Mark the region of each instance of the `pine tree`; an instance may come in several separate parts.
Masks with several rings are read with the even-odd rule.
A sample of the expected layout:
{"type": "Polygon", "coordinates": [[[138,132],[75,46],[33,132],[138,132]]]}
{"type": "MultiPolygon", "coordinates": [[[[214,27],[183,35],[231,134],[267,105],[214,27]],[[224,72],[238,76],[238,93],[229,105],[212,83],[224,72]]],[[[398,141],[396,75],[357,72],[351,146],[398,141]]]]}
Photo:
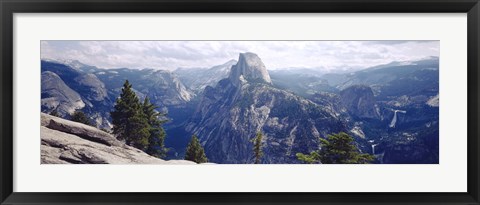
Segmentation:
{"type": "Polygon", "coordinates": [[[93,124],[90,120],[85,113],[79,110],[76,110],[71,116],[71,120],[77,122],[81,123],[86,125],[93,126],[93,124]]]}
{"type": "Polygon", "coordinates": [[[261,132],[258,132],[253,140],[254,146],[253,150],[255,159],[255,164],[259,164],[262,156],[263,156],[262,147],[262,142],[263,136],[261,132]]]}
{"type": "Polygon", "coordinates": [[[188,160],[193,161],[197,163],[204,163],[208,162],[208,160],[204,152],[204,150],[198,139],[195,135],[193,135],[187,147],[185,156],[185,160],[188,160]]]}
{"type": "Polygon", "coordinates": [[[60,114],[60,112],[59,114],[56,107],[55,109],[50,112],[50,115],[56,117],[61,117],[60,114]]]}
{"type": "Polygon", "coordinates": [[[156,106],[152,104],[147,96],[144,100],[142,108],[149,125],[149,140],[148,146],[146,152],[150,155],[155,156],[160,158],[165,157],[168,150],[164,147],[164,142],[166,134],[162,126],[167,120],[161,120],[158,118],[165,116],[165,114],[156,111],[156,106]]]}
{"type": "Polygon", "coordinates": [[[330,135],[325,139],[320,139],[321,149],[317,151],[314,151],[309,154],[296,153],[296,155],[299,160],[308,163],[336,164],[364,164],[369,163],[374,160],[373,155],[360,153],[356,147],[353,142],[353,138],[344,132],[341,132],[337,134],[330,135]]]}
{"type": "Polygon", "coordinates": [[[132,89],[132,86],[127,79],[123,85],[122,92],[119,98],[117,98],[114,109],[110,114],[112,118],[113,130],[113,134],[120,140],[125,140],[126,144],[130,145],[145,151],[148,146],[148,140],[150,135],[148,121],[143,111],[142,106],[138,98],[132,89]]]}

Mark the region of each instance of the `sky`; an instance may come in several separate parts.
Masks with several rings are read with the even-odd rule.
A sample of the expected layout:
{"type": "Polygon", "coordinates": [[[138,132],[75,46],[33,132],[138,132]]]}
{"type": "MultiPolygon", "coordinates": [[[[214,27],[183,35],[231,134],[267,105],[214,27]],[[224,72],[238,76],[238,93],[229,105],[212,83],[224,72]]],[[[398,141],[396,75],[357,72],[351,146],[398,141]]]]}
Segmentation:
{"type": "Polygon", "coordinates": [[[128,68],[139,69],[148,68],[168,70],[174,70],[178,68],[207,68],[222,64],[233,59],[238,60],[239,53],[250,52],[257,53],[269,70],[289,68],[309,68],[330,71],[340,70],[345,71],[366,68],[373,66],[389,63],[393,61],[413,61],[427,58],[433,56],[439,57],[440,41],[41,41],[41,59],[66,60],[77,60],[85,64],[96,66],[100,68],[128,68]]]}

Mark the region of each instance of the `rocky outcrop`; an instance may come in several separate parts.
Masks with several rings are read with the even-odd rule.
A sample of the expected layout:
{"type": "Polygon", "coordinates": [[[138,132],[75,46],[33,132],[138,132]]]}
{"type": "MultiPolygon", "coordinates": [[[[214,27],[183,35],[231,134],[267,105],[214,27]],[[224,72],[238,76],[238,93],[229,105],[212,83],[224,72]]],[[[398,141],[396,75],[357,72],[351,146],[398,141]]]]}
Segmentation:
{"type": "Polygon", "coordinates": [[[195,164],[194,162],[183,160],[172,160],[168,161],[153,157],[136,148],[129,146],[118,140],[114,137],[107,133],[90,126],[66,120],[41,113],[41,163],[44,164],[188,164],[195,164]]]}
{"type": "Polygon", "coordinates": [[[45,113],[49,113],[55,109],[60,116],[65,117],[80,109],[93,119],[91,120],[99,127],[109,129],[111,128],[108,122],[109,117],[108,113],[111,109],[113,101],[109,99],[116,99],[108,96],[108,91],[104,83],[94,74],[88,72],[99,68],[88,66],[77,61],[67,61],[41,60],[42,80],[42,107],[41,111],[45,113]],[[64,95],[66,89],[62,87],[68,87],[70,91],[76,93],[75,99],[80,98],[81,102],[77,100],[77,106],[72,106],[72,103],[67,100],[62,99],[69,95],[64,95]],[[60,94],[56,94],[53,92],[61,92],[60,94]],[[52,98],[52,92],[56,97],[52,98]],[[49,83],[47,81],[51,80],[55,80],[49,83]],[[64,111],[66,107],[69,111],[64,111]],[[56,75],[53,79],[52,74],[56,75]],[[43,75],[44,72],[48,75],[43,75]]]}
{"type": "Polygon", "coordinates": [[[47,61],[41,60],[41,68],[42,72],[47,71],[52,72],[56,74],[72,89],[79,93],[85,101],[104,101],[107,96],[107,91],[104,84],[95,74],[87,73],[80,69],[72,67],[69,65],[58,62],[52,61],[47,61]]]}
{"type": "Polygon", "coordinates": [[[340,92],[341,101],[346,107],[349,112],[353,115],[360,118],[366,118],[379,119],[380,115],[376,104],[375,97],[372,90],[369,86],[361,85],[356,85],[348,87],[340,92]]]}
{"type": "Polygon", "coordinates": [[[247,52],[248,53],[241,53],[238,60],[237,64],[233,66],[230,73],[229,78],[232,83],[237,86],[243,81],[265,82],[271,84],[272,82],[265,66],[261,60],[256,54],[247,52]]]}
{"type": "Polygon", "coordinates": [[[426,103],[428,105],[432,107],[439,107],[439,94],[438,94],[434,96],[429,99],[426,103]]]}
{"type": "Polygon", "coordinates": [[[172,72],[161,70],[152,72],[151,74],[142,77],[142,82],[134,82],[137,86],[139,91],[143,93],[148,95],[152,101],[157,105],[167,106],[180,105],[190,101],[194,96],[172,72]]]}
{"type": "Polygon", "coordinates": [[[103,82],[98,79],[95,75],[91,73],[87,73],[79,76],[75,79],[81,89],[86,90],[82,93],[89,94],[85,96],[88,100],[93,101],[103,101],[106,97],[107,99],[107,91],[103,82]]]}
{"type": "Polygon", "coordinates": [[[49,113],[53,110],[59,107],[58,111],[62,117],[67,116],[79,108],[88,115],[98,128],[111,129],[110,118],[110,112],[117,98],[126,79],[132,83],[133,88],[141,99],[148,95],[153,103],[165,111],[172,107],[178,106],[178,109],[184,108],[186,103],[190,101],[194,96],[173,73],[167,71],[147,69],[139,70],[135,70],[124,68],[106,70],[87,65],[74,60],[63,60],[59,61],[49,60],[41,60],[41,71],[49,73],[44,77],[42,74],[42,112],[49,113]],[[69,93],[76,93],[75,96],[69,93]]]}
{"type": "Polygon", "coordinates": [[[61,115],[67,115],[73,113],[77,109],[82,109],[86,104],[82,101],[81,96],[67,85],[64,82],[58,75],[50,71],[46,71],[42,72],[41,79],[41,90],[42,100],[41,98],[42,111],[49,111],[55,110],[61,115]]]}
{"type": "Polygon", "coordinates": [[[268,74],[263,64],[254,53],[241,54],[237,65],[233,66],[229,78],[223,79],[214,87],[207,86],[197,110],[186,127],[187,132],[197,135],[205,149],[206,155],[210,161],[218,163],[253,163],[252,140],[259,131],[264,135],[263,149],[264,155],[260,163],[299,163],[295,155],[299,152],[306,153],[318,149],[318,142],[321,137],[344,130],[344,124],[335,115],[332,111],[313,102],[289,92],[273,87],[268,74]]]}

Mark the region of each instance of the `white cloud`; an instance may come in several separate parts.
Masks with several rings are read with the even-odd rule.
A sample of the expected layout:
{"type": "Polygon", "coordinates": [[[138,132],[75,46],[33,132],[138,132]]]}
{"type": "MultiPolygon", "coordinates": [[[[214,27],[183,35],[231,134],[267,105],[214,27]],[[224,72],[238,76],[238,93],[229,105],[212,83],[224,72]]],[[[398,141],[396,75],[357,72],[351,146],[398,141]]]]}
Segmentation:
{"type": "Polygon", "coordinates": [[[179,67],[209,67],[220,64],[232,59],[237,59],[240,52],[254,52],[261,57],[268,69],[273,69],[293,67],[302,67],[331,69],[341,69],[362,68],[397,61],[416,60],[431,56],[439,56],[439,41],[41,41],[41,58],[60,59],[75,59],[87,64],[103,68],[117,68],[124,67],[141,69],[148,68],[173,70],[179,67]]]}

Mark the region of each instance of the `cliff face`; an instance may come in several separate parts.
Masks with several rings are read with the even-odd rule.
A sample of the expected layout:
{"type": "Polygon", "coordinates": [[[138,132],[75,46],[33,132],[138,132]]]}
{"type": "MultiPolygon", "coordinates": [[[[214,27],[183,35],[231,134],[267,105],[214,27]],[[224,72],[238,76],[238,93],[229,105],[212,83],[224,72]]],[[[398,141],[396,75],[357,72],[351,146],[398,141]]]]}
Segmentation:
{"type": "Polygon", "coordinates": [[[41,93],[42,97],[41,102],[42,110],[55,110],[61,115],[68,115],[73,113],[77,109],[81,109],[86,106],[80,95],[65,84],[65,83],[58,75],[50,71],[42,72],[41,78],[42,82],[42,91],[41,93]]]}
{"type": "Polygon", "coordinates": [[[197,135],[205,149],[207,157],[213,162],[220,163],[253,163],[252,151],[253,145],[252,140],[259,131],[264,135],[262,146],[264,154],[260,163],[298,163],[295,154],[299,152],[307,153],[318,148],[318,139],[329,134],[344,130],[344,123],[336,117],[336,112],[289,92],[273,87],[268,72],[258,56],[252,53],[240,54],[238,63],[232,67],[229,77],[222,80],[214,87],[207,86],[203,93],[199,106],[186,127],[186,131],[197,135]]]}
{"type": "Polygon", "coordinates": [[[354,85],[356,86],[351,86],[341,91],[340,94],[341,100],[347,108],[352,115],[362,118],[366,118],[379,119],[380,117],[379,111],[378,111],[373,91],[369,86],[361,85],[354,85]]]}
{"type": "Polygon", "coordinates": [[[133,85],[133,88],[141,98],[148,95],[151,101],[162,109],[167,110],[177,106],[181,109],[195,96],[190,90],[185,87],[175,74],[168,71],[147,69],[139,70],[134,70],[125,68],[113,69],[101,69],[91,66],[84,65],[77,61],[70,61],[62,62],[46,60],[41,60],[42,78],[42,112],[49,113],[55,109],[60,116],[65,117],[80,109],[90,117],[97,127],[109,129],[111,128],[109,113],[121,91],[124,82],[127,78],[133,85]]]}
{"type": "Polygon", "coordinates": [[[66,120],[41,113],[41,163],[44,164],[184,164],[188,165],[197,163],[185,160],[173,160],[167,161],[151,156],[136,148],[129,146],[118,140],[114,136],[90,126],[66,120]]]}
{"type": "Polygon", "coordinates": [[[271,84],[272,82],[265,66],[261,60],[255,53],[242,53],[239,55],[239,59],[236,65],[232,66],[231,71],[229,76],[229,80],[237,87],[241,85],[241,82],[249,81],[260,82],[271,84]]]}

